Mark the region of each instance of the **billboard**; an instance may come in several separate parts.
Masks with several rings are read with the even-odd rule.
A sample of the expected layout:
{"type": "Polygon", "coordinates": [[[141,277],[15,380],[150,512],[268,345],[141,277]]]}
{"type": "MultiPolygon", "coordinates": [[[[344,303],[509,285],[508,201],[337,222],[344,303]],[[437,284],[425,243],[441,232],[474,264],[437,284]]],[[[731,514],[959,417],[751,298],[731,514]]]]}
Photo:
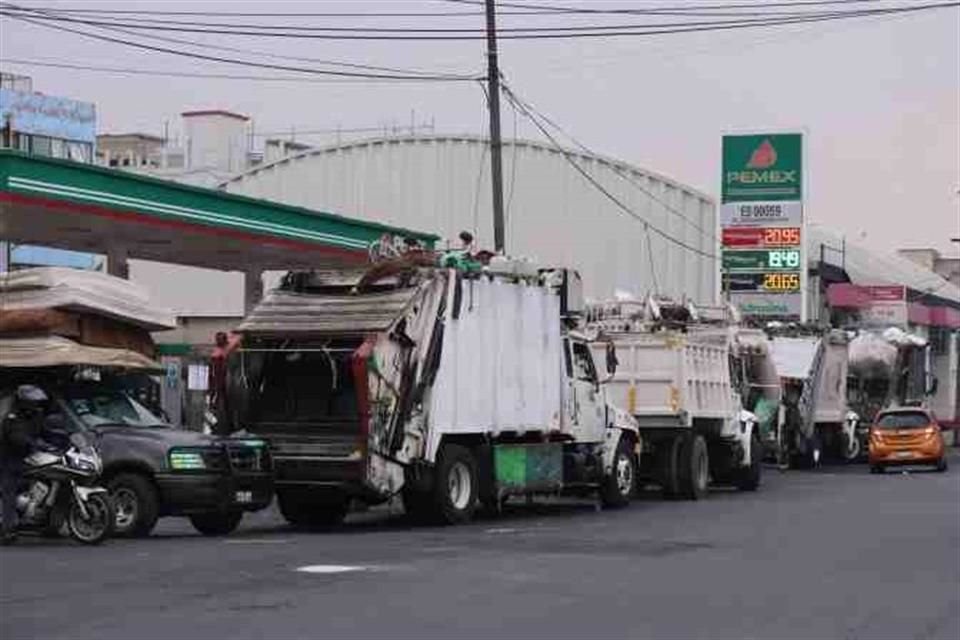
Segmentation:
{"type": "Polygon", "coordinates": [[[29,93],[0,88],[0,125],[5,126],[8,122],[13,130],[20,133],[43,136],[76,142],[95,143],[96,133],[96,110],[93,104],[65,98],[35,93],[29,93]]]}
{"type": "Polygon", "coordinates": [[[799,320],[804,320],[805,266],[803,200],[803,139],[800,133],[767,133],[765,134],[727,135],[722,138],[721,203],[720,217],[722,250],[721,270],[725,293],[744,315],[799,320]]]}

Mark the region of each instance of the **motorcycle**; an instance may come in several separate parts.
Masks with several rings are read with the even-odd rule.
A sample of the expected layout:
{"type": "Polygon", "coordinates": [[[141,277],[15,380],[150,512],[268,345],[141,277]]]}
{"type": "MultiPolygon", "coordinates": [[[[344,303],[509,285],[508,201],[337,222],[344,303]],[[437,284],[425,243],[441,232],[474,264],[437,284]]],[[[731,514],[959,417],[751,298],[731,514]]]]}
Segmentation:
{"type": "Polygon", "coordinates": [[[18,494],[16,506],[20,521],[19,529],[40,531],[49,534],[57,534],[65,528],[71,537],[81,543],[93,545],[99,544],[111,535],[115,521],[115,511],[107,490],[96,484],[102,471],[102,461],[96,449],[79,432],[69,436],[69,446],[62,453],[45,447],[28,455],[24,461],[24,490],[18,494]]]}

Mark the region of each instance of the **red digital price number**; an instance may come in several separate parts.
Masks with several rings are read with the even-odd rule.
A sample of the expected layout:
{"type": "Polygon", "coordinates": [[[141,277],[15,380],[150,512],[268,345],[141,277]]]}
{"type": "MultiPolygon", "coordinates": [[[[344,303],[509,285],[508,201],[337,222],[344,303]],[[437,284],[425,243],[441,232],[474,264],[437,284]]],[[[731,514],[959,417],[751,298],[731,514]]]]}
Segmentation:
{"type": "Polygon", "coordinates": [[[795,227],[788,228],[767,228],[763,229],[762,242],[764,246],[795,246],[800,244],[800,229],[795,227]]]}

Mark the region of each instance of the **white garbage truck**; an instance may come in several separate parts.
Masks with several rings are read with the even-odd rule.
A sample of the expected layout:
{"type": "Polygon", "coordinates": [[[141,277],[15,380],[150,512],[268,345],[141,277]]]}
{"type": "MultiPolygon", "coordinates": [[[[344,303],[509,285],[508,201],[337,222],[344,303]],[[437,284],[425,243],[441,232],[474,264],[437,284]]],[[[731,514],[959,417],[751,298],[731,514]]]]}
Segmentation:
{"type": "MultiPolygon", "coordinates": [[[[588,309],[586,326],[614,345],[618,366],[606,386],[611,401],[627,410],[638,422],[643,447],[640,465],[646,479],[660,485],[666,496],[696,500],[705,496],[710,483],[731,484],[745,490],[757,490],[761,477],[762,448],[759,416],[747,407],[764,414],[765,424],[775,421],[779,387],[762,332],[739,328],[735,310],[726,308],[704,309],[650,297],[644,301],[622,301],[594,304],[588,309]]],[[[595,345],[595,356],[606,357],[600,342],[595,345]]]]}
{"type": "Polygon", "coordinates": [[[854,460],[860,455],[860,441],[856,434],[860,417],[848,407],[849,338],[845,331],[814,326],[784,325],[767,326],[776,369],[782,385],[782,409],[777,437],[770,442],[771,453],[782,466],[807,467],[817,466],[825,454],[841,459],[854,460]]]}
{"type": "MultiPolygon", "coordinates": [[[[623,506],[633,495],[641,444],[635,419],[608,403],[586,337],[572,329],[580,308],[579,275],[569,270],[539,270],[525,261],[494,257],[485,267],[441,268],[402,256],[361,271],[291,273],[238,326],[240,338],[227,361],[227,420],[271,442],[280,511],[291,524],[311,526],[341,521],[351,502],[377,504],[399,494],[407,511],[444,523],[468,522],[480,505],[498,510],[507,496],[570,493],[599,496],[606,506],[623,506]]],[[[614,366],[613,353],[605,361],[614,366]]]]}

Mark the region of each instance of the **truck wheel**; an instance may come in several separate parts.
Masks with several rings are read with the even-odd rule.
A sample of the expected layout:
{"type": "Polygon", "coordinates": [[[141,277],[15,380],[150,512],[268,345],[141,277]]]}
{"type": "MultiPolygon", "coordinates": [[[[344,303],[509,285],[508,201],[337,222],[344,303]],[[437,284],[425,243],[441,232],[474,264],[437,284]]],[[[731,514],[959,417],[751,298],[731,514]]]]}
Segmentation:
{"type": "Polygon", "coordinates": [[[313,495],[308,491],[289,489],[277,491],[278,507],[283,517],[293,526],[310,529],[334,526],[341,523],[346,516],[349,504],[345,496],[338,496],[326,499],[313,495]]]}
{"type": "Polygon", "coordinates": [[[212,512],[196,514],[189,516],[191,523],[197,531],[206,536],[221,536],[226,535],[234,531],[239,524],[243,516],[242,512],[236,511],[230,511],[226,512],[212,512]]]}
{"type": "Polygon", "coordinates": [[[702,434],[692,434],[683,438],[679,461],[679,484],[681,497],[688,500],[697,500],[702,499],[706,496],[709,482],[709,463],[707,446],[702,434]]]}
{"type": "Polygon", "coordinates": [[[140,473],[120,473],[109,481],[108,487],[116,515],[114,535],[128,537],[149,535],[155,526],[159,512],[159,500],[157,492],[151,480],[140,473]]]}
{"type": "Polygon", "coordinates": [[[637,479],[637,465],[630,437],[621,436],[614,457],[611,473],[604,478],[601,494],[601,499],[604,507],[611,508],[620,508],[629,504],[634,493],[637,479]]]}
{"type": "Polygon", "coordinates": [[[468,448],[457,445],[445,445],[440,453],[434,483],[433,500],[437,518],[441,524],[457,524],[469,522],[472,518],[477,507],[479,488],[476,460],[468,448]]]}
{"type": "Polygon", "coordinates": [[[760,484],[762,471],[762,444],[755,430],[751,436],[751,452],[749,466],[738,469],[737,488],[743,491],[756,491],[760,484]]]}
{"type": "Polygon", "coordinates": [[[679,436],[672,438],[672,441],[661,449],[661,483],[664,498],[671,499],[678,497],[680,492],[679,475],[680,460],[683,438],[679,436]]]}

